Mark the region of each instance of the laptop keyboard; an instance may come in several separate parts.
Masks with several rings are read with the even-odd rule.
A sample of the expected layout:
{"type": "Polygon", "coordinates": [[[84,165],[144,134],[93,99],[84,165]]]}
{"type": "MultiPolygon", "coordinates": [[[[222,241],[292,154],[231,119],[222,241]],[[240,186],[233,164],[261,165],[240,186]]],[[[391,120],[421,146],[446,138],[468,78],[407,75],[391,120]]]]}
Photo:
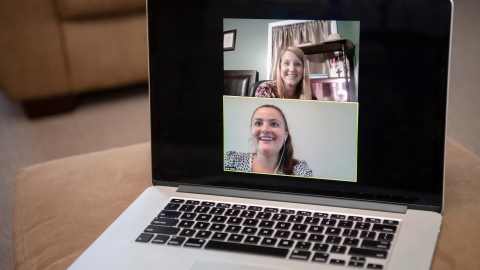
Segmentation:
{"type": "Polygon", "coordinates": [[[289,259],[308,261],[315,263],[326,263],[370,269],[383,269],[386,263],[369,263],[370,258],[386,261],[397,231],[401,221],[372,217],[345,215],[333,213],[307,211],[251,205],[181,199],[173,198],[144,231],[136,238],[137,242],[219,250],[271,256],[289,259]]]}

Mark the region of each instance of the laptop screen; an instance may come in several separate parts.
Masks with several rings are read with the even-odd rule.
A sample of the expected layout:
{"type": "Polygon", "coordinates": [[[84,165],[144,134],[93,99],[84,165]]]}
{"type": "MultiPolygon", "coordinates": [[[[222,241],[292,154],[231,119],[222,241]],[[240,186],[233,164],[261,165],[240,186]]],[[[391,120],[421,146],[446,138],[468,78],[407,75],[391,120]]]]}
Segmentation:
{"type": "Polygon", "coordinates": [[[180,1],[148,1],[149,69],[152,134],[152,175],[154,184],[178,185],[185,184],[317,195],[406,204],[413,208],[440,211],[442,206],[451,16],[451,1],[320,1],[180,1]],[[312,36],[309,29],[312,25],[322,30],[312,36]],[[280,39],[292,32],[292,38],[280,39]]]}

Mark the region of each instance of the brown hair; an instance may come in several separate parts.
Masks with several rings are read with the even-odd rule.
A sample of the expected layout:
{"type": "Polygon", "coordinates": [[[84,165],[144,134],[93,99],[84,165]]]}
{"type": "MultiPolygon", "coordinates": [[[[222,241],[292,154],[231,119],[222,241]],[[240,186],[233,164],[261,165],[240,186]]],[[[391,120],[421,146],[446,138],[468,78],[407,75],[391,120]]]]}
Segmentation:
{"type": "Polygon", "coordinates": [[[252,126],[253,117],[258,109],[263,108],[270,108],[274,109],[278,111],[282,117],[285,124],[285,131],[288,132],[288,136],[282,147],[279,152],[280,154],[283,150],[283,158],[281,154],[278,157],[281,162],[279,167],[285,174],[289,175],[293,174],[293,169],[295,165],[299,164],[299,160],[294,159],[293,155],[294,151],[293,146],[292,139],[285,116],[281,110],[277,107],[273,105],[266,104],[259,107],[253,112],[251,120],[251,124],[252,126]]]}
{"type": "Polygon", "coordinates": [[[302,50],[297,47],[288,47],[283,49],[280,55],[277,65],[277,71],[276,75],[277,85],[277,97],[281,98],[285,98],[286,95],[285,90],[281,76],[281,69],[282,59],[285,52],[289,51],[295,54],[302,62],[304,70],[303,75],[302,81],[297,85],[296,93],[295,94],[296,98],[301,99],[312,100],[312,93],[310,85],[308,64],[306,59],[306,55],[304,54],[302,50]]]}

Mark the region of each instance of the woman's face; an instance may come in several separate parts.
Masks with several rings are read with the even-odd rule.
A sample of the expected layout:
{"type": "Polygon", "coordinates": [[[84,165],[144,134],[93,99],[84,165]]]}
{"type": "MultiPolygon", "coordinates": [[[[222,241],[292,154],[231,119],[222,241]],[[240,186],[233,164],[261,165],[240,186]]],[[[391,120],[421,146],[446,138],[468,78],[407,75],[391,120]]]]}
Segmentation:
{"type": "Polygon", "coordinates": [[[264,107],[257,110],[253,116],[251,127],[251,135],[253,143],[258,153],[265,155],[273,155],[278,154],[287,136],[286,127],[280,112],[273,108],[264,107]]]}
{"type": "Polygon", "coordinates": [[[287,87],[296,87],[303,78],[304,68],[302,61],[296,54],[290,51],[286,51],[282,56],[281,67],[281,77],[286,88],[287,87]]]}

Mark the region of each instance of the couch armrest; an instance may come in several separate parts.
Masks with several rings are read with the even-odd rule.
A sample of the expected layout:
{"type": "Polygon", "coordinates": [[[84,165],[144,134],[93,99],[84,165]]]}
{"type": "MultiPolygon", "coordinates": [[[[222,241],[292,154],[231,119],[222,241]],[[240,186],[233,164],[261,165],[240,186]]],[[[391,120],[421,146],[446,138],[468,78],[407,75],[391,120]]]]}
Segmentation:
{"type": "Polygon", "coordinates": [[[0,0],[0,31],[1,35],[0,42],[0,86],[7,95],[15,100],[25,100],[64,95],[69,91],[66,69],[66,62],[63,50],[60,27],[53,0],[0,0]]]}

